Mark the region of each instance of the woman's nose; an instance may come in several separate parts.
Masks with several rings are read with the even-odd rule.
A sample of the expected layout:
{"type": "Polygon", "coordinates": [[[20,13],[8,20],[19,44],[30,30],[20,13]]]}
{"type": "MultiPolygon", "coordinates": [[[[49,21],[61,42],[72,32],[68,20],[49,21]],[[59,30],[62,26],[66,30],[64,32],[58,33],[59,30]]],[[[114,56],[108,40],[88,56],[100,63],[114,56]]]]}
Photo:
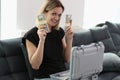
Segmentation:
{"type": "Polygon", "coordinates": [[[59,16],[55,16],[55,19],[58,20],[61,18],[59,16]]]}

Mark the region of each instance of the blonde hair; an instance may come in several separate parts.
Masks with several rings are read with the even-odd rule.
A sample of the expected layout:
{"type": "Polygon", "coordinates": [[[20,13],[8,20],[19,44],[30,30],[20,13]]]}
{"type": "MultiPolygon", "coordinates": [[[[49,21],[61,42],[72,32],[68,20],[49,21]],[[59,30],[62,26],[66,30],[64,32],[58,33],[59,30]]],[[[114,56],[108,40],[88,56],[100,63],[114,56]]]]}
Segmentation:
{"type": "MultiPolygon", "coordinates": [[[[47,12],[57,7],[62,7],[62,8],[64,12],[64,7],[60,1],[61,0],[44,0],[44,1],[38,13],[38,16],[40,14],[44,14],[42,13],[47,12]]],[[[59,22],[58,24],[55,28],[57,31],[59,28],[59,22]]],[[[36,19],[36,26],[38,26],[38,19],[36,19]]]]}

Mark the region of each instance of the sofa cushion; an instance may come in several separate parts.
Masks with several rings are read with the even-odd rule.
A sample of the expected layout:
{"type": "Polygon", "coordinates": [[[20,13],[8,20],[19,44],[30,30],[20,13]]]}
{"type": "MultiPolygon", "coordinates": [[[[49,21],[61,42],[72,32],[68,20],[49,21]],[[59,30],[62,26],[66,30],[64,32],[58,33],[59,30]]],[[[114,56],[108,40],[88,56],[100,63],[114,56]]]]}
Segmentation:
{"type": "Polygon", "coordinates": [[[116,50],[115,46],[111,38],[107,38],[109,39],[100,40],[104,43],[105,48],[105,52],[115,52],[116,50]]]}
{"type": "Polygon", "coordinates": [[[103,59],[103,71],[120,71],[120,60],[119,56],[115,55],[117,54],[111,53],[105,53],[103,59]]]}
{"type": "Polygon", "coordinates": [[[91,33],[90,30],[82,30],[79,32],[75,32],[73,38],[73,46],[77,46],[85,44],[83,45],[85,45],[89,44],[93,42],[93,38],[91,33]]]}
{"type": "Polygon", "coordinates": [[[111,23],[113,22],[106,21],[105,24],[106,25],[108,26],[108,29],[112,38],[113,42],[116,47],[117,51],[120,51],[120,24],[116,23],[111,23]]]}
{"type": "Polygon", "coordinates": [[[110,33],[115,33],[113,32],[120,34],[120,30],[117,25],[117,23],[109,22],[111,21],[106,21],[105,24],[106,25],[108,26],[108,29],[110,33]]]}
{"type": "Polygon", "coordinates": [[[118,76],[117,76],[111,80],[120,80],[120,75],[118,76]]]}
{"type": "Polygon", "coordinates": [[[98,80],[113,80],[113,78],[117,77],[120,73],[120,72],[113,72],[109,71],[111,72],[103,72],[99,74],[98,80]]]}
{"type": "Polygon", "coordinates": [[[22,50],[20,46],[21,42],[22,42],[22,38],[14,38],[16,39],[1,40],[0,41],[0,80],[30,80],[28,73],[27,66],[26,68],[25,60],[23,55],[22,50]]]}
{"type": "Polygon", "coordinates": [[[104,44],[105,48],[105,52],[109,52],[116,51],[116,48],[113,42],[109,32],[107,26],[102,26],[104,27],[97,27],[90,29],[91,31],[95,42],[102,41],[104,44]]]}

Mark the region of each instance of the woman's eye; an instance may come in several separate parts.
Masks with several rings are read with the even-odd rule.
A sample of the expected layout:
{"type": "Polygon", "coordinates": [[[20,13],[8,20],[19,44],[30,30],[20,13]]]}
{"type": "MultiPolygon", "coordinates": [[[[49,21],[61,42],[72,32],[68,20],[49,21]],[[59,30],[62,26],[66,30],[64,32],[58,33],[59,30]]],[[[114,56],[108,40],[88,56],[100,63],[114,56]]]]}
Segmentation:
{"type": "Polygon", "coordinates": [[[61,14],[53,13],[52,12],[52,16],[57,16],[61,17],[61,14]]]}
{"type": "Polygon", "coordinates": [[[55,16],[56,14],[57,13],[53,13],[51,14],[55,16]]]}
{"type": "Polygon", "coordinates": [[[59,14],[59,17],[61,17],[61,14],[59,14]]]}

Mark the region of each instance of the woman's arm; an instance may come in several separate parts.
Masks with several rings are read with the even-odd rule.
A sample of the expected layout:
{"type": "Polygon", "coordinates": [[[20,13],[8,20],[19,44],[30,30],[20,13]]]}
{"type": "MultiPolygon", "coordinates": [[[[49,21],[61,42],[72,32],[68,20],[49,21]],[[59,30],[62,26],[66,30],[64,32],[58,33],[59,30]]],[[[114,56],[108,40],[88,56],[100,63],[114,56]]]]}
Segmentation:
{"type": "Polygon", "coordinates": [[[41,30],[37,30],[39,31],[37,32],[40,39],[38,46],[37,48],[33,43],[26,39],[26,46],[27,48],[29,61],[33,69],[39,69],[40,66],[42,62],[43,58],[44,42],[45,42],[46,34],[46,30],[45,32],[42,28],[41,30]]]}
{"type": "Polygon", "coordinates": [[[70,26],[66,28],[68,29],[67,30],[64,37],[63,36],[62,42],[64,50],[65,56],[65,61],[68,62],[70,61],[70,55],[72,46],[73,36],[73,32],[70,26]]]}
{"type": "Polygon", "coordinates": [[[72,45],[72,40],[67,42],[66,44],[65,38],[65,36],[62,40],[64,51],[65,61],[68,62],[70,61],[70,56],[72,45]]]}
{"type": "Polygon", "coordinates": [[[43,58],[43,53],[44,43],[40,42],[39,43],[37,48],[36,49],[35,45],[28,40],[26,40],[26,46],[27,48],[29,61],[33,69],[39,69],[40,64],[41,65],[43,58]]]}

